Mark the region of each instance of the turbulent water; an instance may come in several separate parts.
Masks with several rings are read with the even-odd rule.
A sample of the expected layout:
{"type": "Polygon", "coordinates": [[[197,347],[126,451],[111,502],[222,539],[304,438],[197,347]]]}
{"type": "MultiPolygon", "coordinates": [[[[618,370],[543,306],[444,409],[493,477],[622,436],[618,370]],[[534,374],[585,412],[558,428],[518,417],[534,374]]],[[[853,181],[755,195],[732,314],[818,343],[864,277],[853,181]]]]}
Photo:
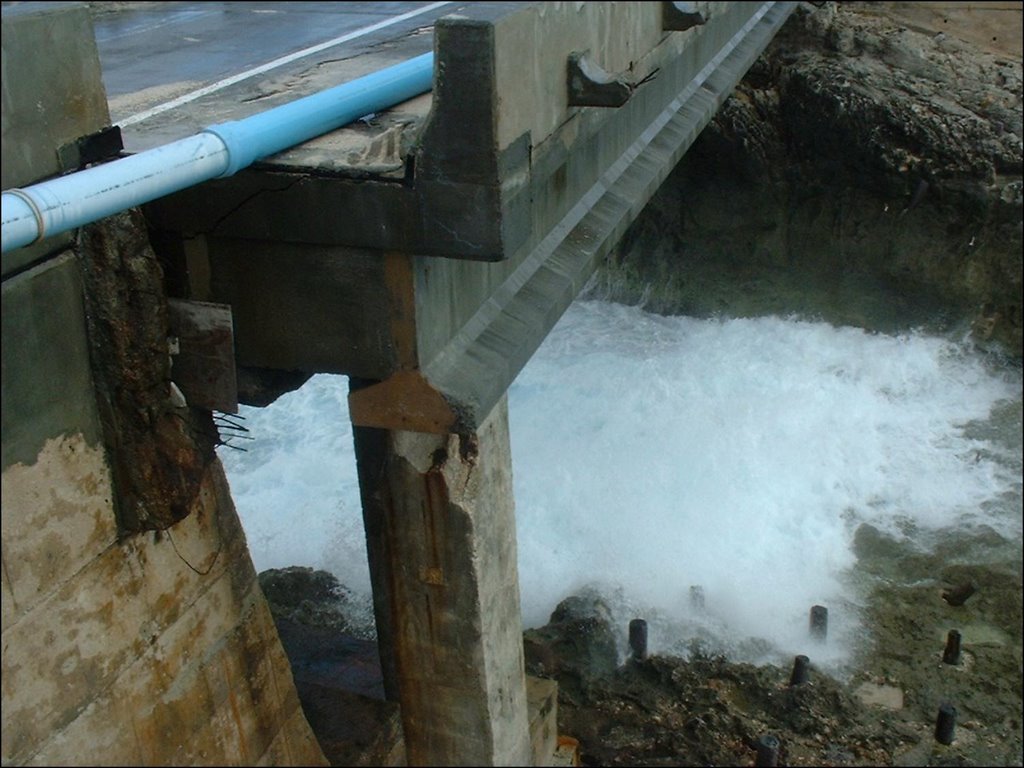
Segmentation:
{"type": "MultiPolygon", "coordinates": [[[[649,619],[651,650],[685,652],[693,639],[756,662],[807,651],[809,607],[819,604],[829,609],[829,641],[813,652],[817,663],[837,667],[848,659],[860,632],[852,541],[860,523],[923,543],[933,531],[988,526],[1013,541],[1021,538],[1020,369],[998,365],[961,343],[921,333],[886,335],[822,323],[776,318],[710,320],[659,316],[608,302],[580,301],[572,306],[509,390],[523,626],[542,626],[561,598],[585,588],[600,590],[623,629],[633,616],[649,619]],[[692,586],[703,592],[703,606],[692,599],[692,586]]],[[[221,453],[257,570],[303,564],[332,571],[347,586],[366,597],[369,585],[344,377],[320,376],[264,409],[242,408],[252,440],[221,453]]]]}

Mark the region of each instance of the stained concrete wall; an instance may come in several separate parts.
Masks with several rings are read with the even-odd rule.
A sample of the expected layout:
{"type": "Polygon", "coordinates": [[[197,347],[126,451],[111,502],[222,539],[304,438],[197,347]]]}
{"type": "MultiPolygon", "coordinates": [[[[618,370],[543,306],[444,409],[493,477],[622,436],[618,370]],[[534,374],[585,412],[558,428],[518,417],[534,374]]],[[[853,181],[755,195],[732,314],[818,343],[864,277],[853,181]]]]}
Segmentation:
{"type": "MultiPolygon", "coordinates": [[[[186,517],[165,530],[128,535],[118,527],[110,455],[97,404],[80,254],[53,241],[4,256],[2,292],[3,459],[0,575],[2,667],[2,725],[0,760],[4,765],[105,764],[326,764],[301,710],[288,663],[256,577],[222,469],[216,459],[207,466],[186,517]]],[[[36,14],[3,14],[3,183],[27,184],[54,173],[58,144],[106,126],[108,119],[89,18],[81,6],[36,14]],[[69,110],[76,114],[70,122],[60,116],[69,110]],[[72,92],[80,95],[71,103],[63,97],[72,92]]]]}
{"type": "Polygon", "coordinates": [[[14,464],[3,472],[2,761],[10,765],[326,764],[300,707],[289,666],[251,564],[220,466],[213,465],[191,515],[163,533],[139,535],[118,543],[110,501],[112,494],[103,447],[89,444],[80,433],[50,438],[32,465],[14,464]]]}

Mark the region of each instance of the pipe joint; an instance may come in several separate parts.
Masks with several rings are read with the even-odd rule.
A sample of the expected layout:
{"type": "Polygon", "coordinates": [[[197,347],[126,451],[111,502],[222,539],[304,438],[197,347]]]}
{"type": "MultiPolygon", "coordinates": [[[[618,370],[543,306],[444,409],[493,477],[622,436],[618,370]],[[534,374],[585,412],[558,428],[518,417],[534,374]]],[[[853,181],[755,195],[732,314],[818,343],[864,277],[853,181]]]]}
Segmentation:
{"type": "MultiPolygon", "coordinates": [[[[23,227],[24,233],[21,237],[25,245],[32,245],[44,238],[46,230],[45,219],[40,206],[29,191],[18,188],[12,188],[3,192],[5,206],[9,202],[16,206],[20,204],[14,200],[7,201],[8,194],[27,206],[35,223],[35,237],[29,240],[25,239],[32,236],[30,228],[23,227]]],[[[8,217],[4,214],[3,219],[7,221],[8,217]]],[[[22,217],[27,225],[27,217],[22,217]]]]}
{"type": "Polygon", "coordinates": [[[241,121],[229,121],[205,128],[201,133],[210,134],[220,140],[224,147],[228,157],[227,168],[215,178],[225,178],[233,175],[240,170],[250,165],[258,159],[256,146],[247,141],[250,132],[241,121]]]}

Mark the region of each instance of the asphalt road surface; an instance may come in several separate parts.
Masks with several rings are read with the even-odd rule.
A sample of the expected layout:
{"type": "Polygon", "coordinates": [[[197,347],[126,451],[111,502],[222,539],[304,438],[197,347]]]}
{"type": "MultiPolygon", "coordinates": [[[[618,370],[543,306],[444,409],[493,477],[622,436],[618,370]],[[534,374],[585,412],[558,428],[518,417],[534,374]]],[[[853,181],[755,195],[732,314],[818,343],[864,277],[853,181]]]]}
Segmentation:
{"type": "Polygon", "coordinates": [[[432,50],[432,25],[437,18],[466,6],[456,2],[93,2],[94,28],[113,123],[121,125],[127,150],[137,151],[188,136],[211,124],[241,118],[432,50]]]}

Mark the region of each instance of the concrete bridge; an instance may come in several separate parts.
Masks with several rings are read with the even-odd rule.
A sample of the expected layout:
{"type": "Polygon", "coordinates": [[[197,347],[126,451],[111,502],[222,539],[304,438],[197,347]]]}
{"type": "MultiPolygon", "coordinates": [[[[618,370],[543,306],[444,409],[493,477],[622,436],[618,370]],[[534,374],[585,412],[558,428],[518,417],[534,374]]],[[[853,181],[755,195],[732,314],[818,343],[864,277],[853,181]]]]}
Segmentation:
{"type": "MultiPolygon", "coordinates": [[[[3,762],[306,763],[325,759],[304,718],[216,462],[200,434],[204,417],[293,388],[314,372],[347,373],[385,689],[400,708],[408,764],[523,765],[550,761],[555,733],[554,688],[533,685],[532,707],[524,672],[505,392],[542,340],[789,14],[796,3],[472,3],[436,20],[433,93],[257,162],[252,167],[148,203],[143,214],[160,269],[145,277],[149,247],[107,222],[41,240],[3,256],[3,762]],[[134,379],[147,375],[149,383],[132,402],[134,379]]],[[[113,137],[89,21],[82,6],[4,15],[3,189],[73,171],[113,137]]],[[[141,146],[164,140],[159,129],[134,133],[141,146]]]]}

